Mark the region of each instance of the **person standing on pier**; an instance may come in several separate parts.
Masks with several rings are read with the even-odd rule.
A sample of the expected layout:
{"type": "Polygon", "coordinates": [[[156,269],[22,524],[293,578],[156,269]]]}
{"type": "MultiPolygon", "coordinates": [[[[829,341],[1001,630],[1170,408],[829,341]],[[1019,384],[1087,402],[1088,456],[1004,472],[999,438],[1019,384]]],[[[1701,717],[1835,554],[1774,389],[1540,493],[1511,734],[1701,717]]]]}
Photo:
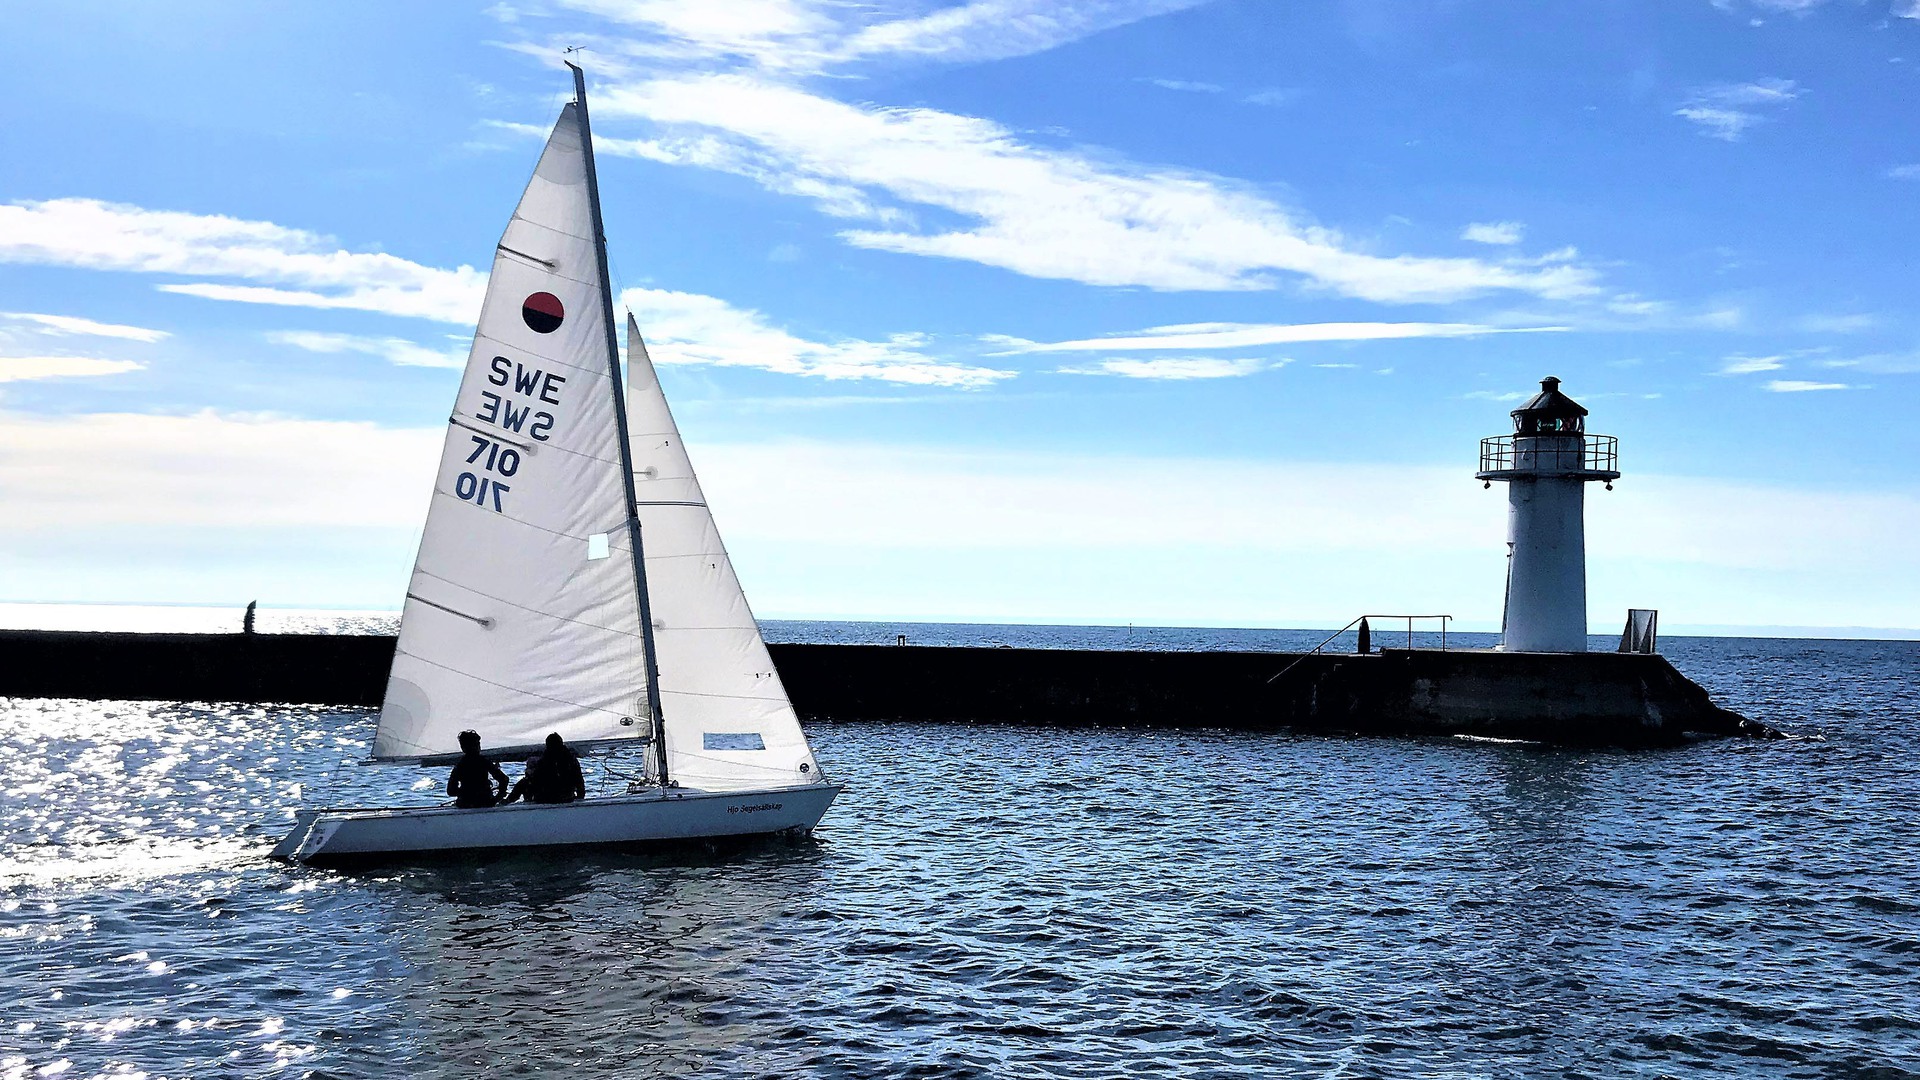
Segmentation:
{"type": "Polygon", "coordinates": [[[255,634],[255,614],[257,601],[250,601],[245,610],[243,618],[243,633],[250,635],[255,634]]]}

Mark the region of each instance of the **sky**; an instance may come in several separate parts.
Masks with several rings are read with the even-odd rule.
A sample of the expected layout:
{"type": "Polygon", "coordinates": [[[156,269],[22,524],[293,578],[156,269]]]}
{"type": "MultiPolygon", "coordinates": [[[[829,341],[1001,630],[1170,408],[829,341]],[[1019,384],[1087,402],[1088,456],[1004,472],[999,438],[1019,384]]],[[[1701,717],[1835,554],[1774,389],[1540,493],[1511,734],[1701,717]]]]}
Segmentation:
{"type": "Polygon", "coordinates": [[[1587,488],[1590,624],[1616,632],[1629,606],[1661,609],[1663,628],[1920,627],[1920,436],[1912,419],[1920,377],[1920,0],[1628,0],[1570,6],[1476,0],[984,0],[948,5],[897,0],[552,0],[274,5],[208,0],[149,5],[70,0],[9,19],[0,69],[0,600],[397,608],[493,248],[570,86],[564,48],[587,68],[614,282],[639,320],[749,597],[762,617],[1334,627],[1361,613],[1448,613],[1466,630],[1499,626],[1507,494],[1474,481],[1479,439],[1511,430],[1507,412],[1552,374],[1620,444],[1621,481],[1587,488]]]}

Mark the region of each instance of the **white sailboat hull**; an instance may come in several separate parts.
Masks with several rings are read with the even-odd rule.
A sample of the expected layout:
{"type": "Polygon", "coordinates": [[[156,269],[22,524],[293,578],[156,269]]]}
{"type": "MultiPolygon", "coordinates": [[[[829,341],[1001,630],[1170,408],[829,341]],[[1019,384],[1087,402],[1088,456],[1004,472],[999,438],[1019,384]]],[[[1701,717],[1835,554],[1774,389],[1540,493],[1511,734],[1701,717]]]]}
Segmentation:
{"type": "Polygon", "coordinates": [[[424,853],[684,841],[811,831],[841,789],[841,784],[817,784],[797,787],[721,792],[675,789],[584,800],[567,804],[520,804],[482,809],[426,808],[327,809],[297,812],[295,829],[273,850],[274,858],[305,863],[380,858],[424,853]]]}

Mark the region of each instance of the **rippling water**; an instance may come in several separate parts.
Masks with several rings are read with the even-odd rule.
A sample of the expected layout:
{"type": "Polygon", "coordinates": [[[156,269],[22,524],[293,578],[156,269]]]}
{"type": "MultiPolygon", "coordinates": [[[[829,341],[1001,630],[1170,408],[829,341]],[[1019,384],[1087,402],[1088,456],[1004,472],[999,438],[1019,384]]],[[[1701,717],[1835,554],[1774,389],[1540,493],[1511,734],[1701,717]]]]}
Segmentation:
{"type": "MultiPolygon", "coordinates": [[[[811,842],[640,856],[493,857],[360,874],[282,867],[264,856],[301,801],[432,796],[442,773],[359,767],[373,719],[368,710],[0,700],[0,750],[8,761],[0,840],[0,1077],[512,1075],[631,1076],[1673,1076],[1884,1077],[1920,1075],[1920,729],[1912,699],[1920,665],[1916,643],[1671,639],[1668,655],[1731,707],[1810,737],[1784,743],[1724,742],[1668,751],[1572,752],[1485,743],[1178,732],[823,723],[810,731],[822,762],[851,785],[811,842]]],[[[1126,630],[914,627],[912,640],[1124,645],[1126,630]]],[[[1249,632],[1135,631],[1135,645],[1272,647],[1284,638],[1249,632]]],[[[898,628],[779,623],[776,637],[891,640],[898,628]]]]}

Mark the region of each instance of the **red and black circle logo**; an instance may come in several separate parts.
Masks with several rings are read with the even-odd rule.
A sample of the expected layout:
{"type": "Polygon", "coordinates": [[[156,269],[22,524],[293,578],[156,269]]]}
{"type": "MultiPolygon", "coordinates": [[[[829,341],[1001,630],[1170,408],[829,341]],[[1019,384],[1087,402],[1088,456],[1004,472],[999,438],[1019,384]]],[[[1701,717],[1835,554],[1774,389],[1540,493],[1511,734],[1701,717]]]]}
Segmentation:
{"type": "Polygon", "coordinates": [[[546,334],[557,330],[564,320],[564,309],[560,300],[551,293],[539,292],[529,296],[523,301],[522,314],[526,325],[537,333],[546,334]]]}

